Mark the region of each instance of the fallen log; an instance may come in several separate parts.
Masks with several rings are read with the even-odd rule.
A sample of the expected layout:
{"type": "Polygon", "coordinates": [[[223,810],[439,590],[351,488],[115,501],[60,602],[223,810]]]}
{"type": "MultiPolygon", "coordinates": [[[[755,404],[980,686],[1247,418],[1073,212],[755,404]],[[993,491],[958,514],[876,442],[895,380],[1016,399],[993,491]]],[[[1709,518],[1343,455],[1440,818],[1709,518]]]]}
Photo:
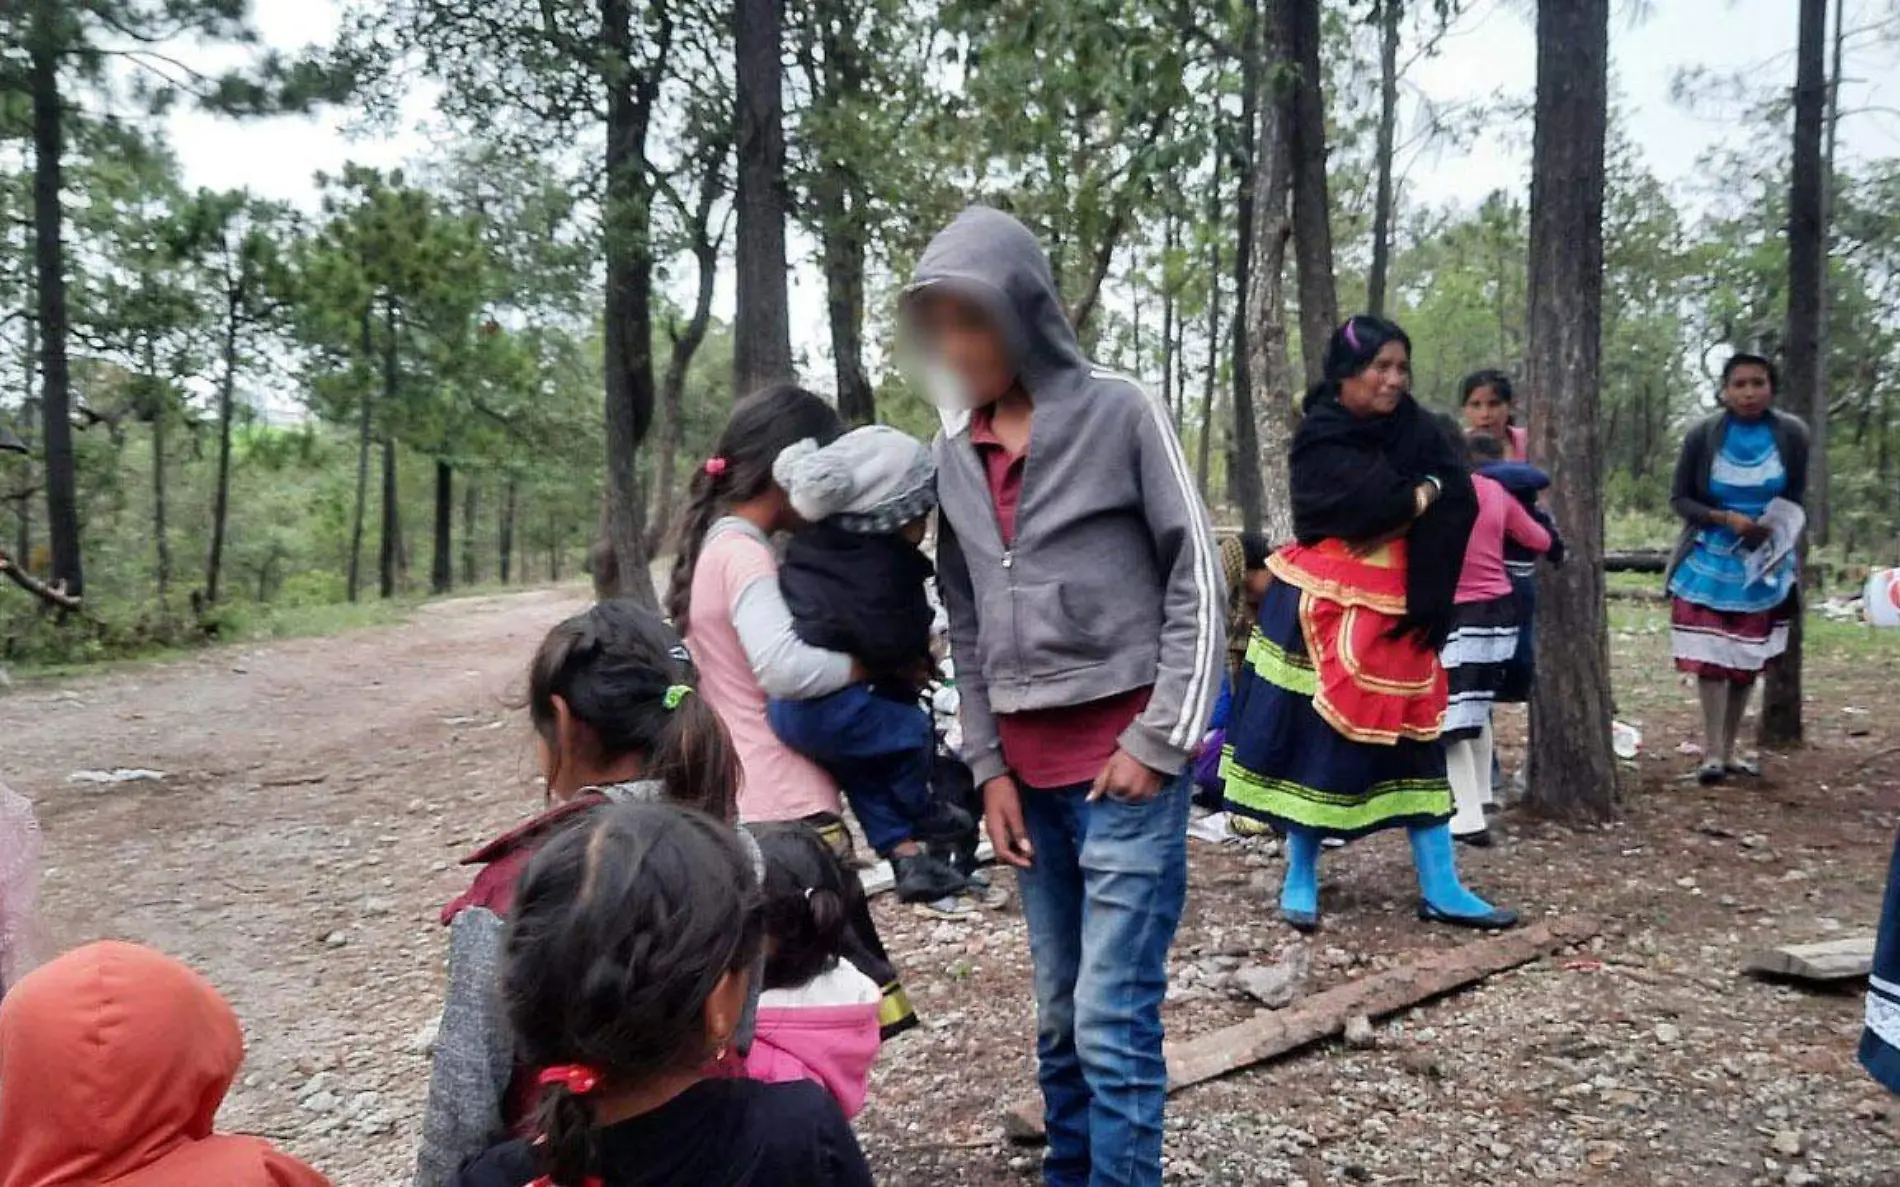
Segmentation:
{"type": "MultiPolygon", "coordinates": [[[[1580,915],[1547,920],[1450,949],[1431,952],[1410,964],[1347,982],[1303,999],[1297,1005],[1193,1038],[1167,1044],[1168,1092],[1174,1092],[1298,1050],[1343,1031],[1352,1017],[1384,1017],[1449,993],[1562,948],[1588,940],[1600,930],[1597,920],[1580,915]]],[[[1040,1142],[1044,1133],[1040,1098],[1021,1102],[1007,1110],[1003,1127],[1010,1140],[1022,1143],[1040,1142]]]]}
{"type": "Polygon", "coordinates": [[[1823,942],[1788,946],[1756,952],[1745,960],[1743,971],[1759,976],[1825,983],[1863,978],[1871,973],[1876,937],[1871,934],[1823,942]]]}
{"type": "Polygon", "coordinates": [[[1605,572],[1623,572],[1660,574],[1665,571],[1669,557],[1668,553],[1658,550],[1619,550],[1605,552],[1603,565],[1605,572]]]}

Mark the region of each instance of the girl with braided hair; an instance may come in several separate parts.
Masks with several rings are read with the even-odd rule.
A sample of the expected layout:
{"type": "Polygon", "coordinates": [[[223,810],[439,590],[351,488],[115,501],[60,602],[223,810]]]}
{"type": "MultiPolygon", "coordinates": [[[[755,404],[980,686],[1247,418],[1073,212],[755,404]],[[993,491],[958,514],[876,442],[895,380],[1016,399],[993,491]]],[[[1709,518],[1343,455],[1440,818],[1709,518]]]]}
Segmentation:
{"type": "Polygon", "coordinates": [[[837,1103],[817,1084],[803,1078],[779,1084],[719,1074],[743,1013],[750,973],[765,944],[758,877],[732,830],[699,812],[665,804],[607,806],[543,846],[524,875],[506,942],[502,985],[510,1023],[544,1090],[530,1136],[487,1152],[454,1178],[454,1187],[864,1187],[873,1183],[865,1159],[837,1103]]]}
{"type": "Polygon", "coordinates": [[[447,985],[415,1181],[418,1187],[441,1187],[466,1160],[523,1129],[538,1093],[531,1066],[522,1063],[494,992],[501,960],[502,933],[521,873],[540,846],[608,803],[663,800],[691,806],[718,820],[734,819],[739,763],[721,719],[695,691],[697,676],[676,633],[655,613],[627,602],[604,602],[553,627],[529,667],[526,701],[547,790],[544,811],[463,859],[480,868],[469,889],[443,909],[442,922],[450,929],[447,985]]]}

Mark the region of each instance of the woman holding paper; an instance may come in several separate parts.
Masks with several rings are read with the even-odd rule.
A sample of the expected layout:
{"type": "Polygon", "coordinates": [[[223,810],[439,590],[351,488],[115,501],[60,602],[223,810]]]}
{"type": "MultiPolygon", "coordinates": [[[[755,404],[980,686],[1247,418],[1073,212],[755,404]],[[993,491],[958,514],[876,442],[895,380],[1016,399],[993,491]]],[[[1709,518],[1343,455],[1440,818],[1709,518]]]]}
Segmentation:
{"type": "Polygon", "coordinates": [[[1808,433],[1801,420],[1772,409],[1777,377],[1773,364],[1758,355],[1737,353],[1723,367],[1722,410],[1693,426],[1686,435],[1674,477],[1671,506],[1686,523],[1664,578],[1672,598],[1671,636],[1676,668],[1696,676],[1705,725],[1704,761],[1696,776],[1707,785],[1734,775],[1759,775],[1759,767],[1735,754],[1736,738],[1757,678],[1786,648],[1790,621],[1798,606],[1798,574],[1792,542],[1802,523],[1808,456],[1808,433]]]}

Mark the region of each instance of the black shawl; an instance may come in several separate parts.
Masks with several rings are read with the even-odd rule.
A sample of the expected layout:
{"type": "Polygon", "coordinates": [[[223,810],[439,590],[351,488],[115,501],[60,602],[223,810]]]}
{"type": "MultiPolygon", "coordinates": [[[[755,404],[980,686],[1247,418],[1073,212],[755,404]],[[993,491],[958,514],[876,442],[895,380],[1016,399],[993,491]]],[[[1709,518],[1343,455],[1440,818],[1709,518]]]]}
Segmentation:
{"type": "Polygon", "coordinates": [[[1450,631],[1456,588],[1477,505],[1460,437],[1454,426],[1425,410],[1408,393],[1389,416],[1364,419],[1353,416],[1338,400],[1336,383],[1318,384],[1305,398],[1305,414],[1295,434],[1290,456],[1290,475],[1295,535],[1303,544],[1333,537],[1354,543],[1371,541],[1403,529],[1408,539],[1407,608],[1404,629],[1415,631],[1428,646],[1438,649],[1450,631]],[[1424,515],[1414,519],[1416,486],[1430,476],[1442,483],[1442,493],[1424,515]]]}

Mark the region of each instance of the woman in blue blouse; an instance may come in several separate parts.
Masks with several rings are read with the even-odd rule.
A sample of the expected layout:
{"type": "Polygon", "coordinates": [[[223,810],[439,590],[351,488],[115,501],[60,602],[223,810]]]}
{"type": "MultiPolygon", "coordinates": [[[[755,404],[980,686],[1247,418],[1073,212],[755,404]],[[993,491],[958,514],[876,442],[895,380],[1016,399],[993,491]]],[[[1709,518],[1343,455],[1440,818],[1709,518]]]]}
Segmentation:
{"type": "Polygon", "coordinates": [[[1757,520],[1777,497],[1801,505],[1805,495],[1808,454],[1808,432],[1800,420],[1772,409],[1777,377],[1773,364],[1758,355],[1737,353],[1723,367],[1722,410],[1689,429],[1674,476],[1672,507],[1686,523],[1665,578],[1672,598],[1672,648],[1677,669],[1696,676],[1705,725],[1705,759],[1697,778],[1708,785],[1733,775],[1759,775],[1757,766],[1735,755],[1736,738],[1757,678],[1786,648],[1790,621],[1798,606],[1798,576],[1793,552],[1752,580],[1746,569],[1746,555],[1771,533],[1757,520]]]}

